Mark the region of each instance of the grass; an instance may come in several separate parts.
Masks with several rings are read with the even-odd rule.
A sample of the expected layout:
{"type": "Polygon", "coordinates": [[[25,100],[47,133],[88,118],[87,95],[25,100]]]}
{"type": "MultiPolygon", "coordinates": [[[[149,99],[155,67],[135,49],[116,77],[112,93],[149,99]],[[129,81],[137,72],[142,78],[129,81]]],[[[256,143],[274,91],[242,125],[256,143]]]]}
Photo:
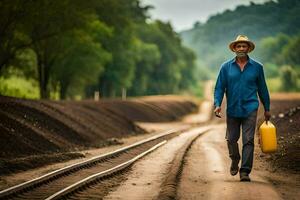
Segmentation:
{"type": "Polygon", "coordinates": [[[12,76],[8,78],[0,77],[0,93],[1,95],[17,97],[21,98],[34,99],[38,99],[40,98],[38,84],[36,81],[23,78],[15,76],[12,76]]]}

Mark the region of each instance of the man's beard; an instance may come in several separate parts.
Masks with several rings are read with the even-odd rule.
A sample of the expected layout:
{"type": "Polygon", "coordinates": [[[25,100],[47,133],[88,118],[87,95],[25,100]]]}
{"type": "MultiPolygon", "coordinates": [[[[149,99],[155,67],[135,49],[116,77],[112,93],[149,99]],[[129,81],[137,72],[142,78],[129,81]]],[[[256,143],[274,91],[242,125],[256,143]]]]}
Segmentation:
{"type": "Polygon", "coordinates": [[[243,52],[236,52],[236,56],[239,57],[246,57],[247,55],[247,53],[243,52]]]}

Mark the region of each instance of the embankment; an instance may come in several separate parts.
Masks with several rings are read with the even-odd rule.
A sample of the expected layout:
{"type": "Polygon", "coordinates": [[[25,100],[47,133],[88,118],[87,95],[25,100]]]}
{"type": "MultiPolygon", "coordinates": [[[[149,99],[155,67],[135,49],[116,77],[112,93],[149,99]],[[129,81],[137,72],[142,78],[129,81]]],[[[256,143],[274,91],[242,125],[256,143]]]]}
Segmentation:
{"type": "Polygon", "coordinates": [[[125,101],[117,100],[103,100],[98,102],[92,101],[65,101],[27,100],[8,97],[0,96],[0,168],[1,174],[5,174],[16,171],[43,165],[52,162],[61,161],[83,156],[75,151],[86,149],[105,146],[113,143],[111,138],[119,138],[134,134],[141,134],[147,132],[134,123],[135,121],[152,122],[164,122],[177,120],[186,114],[197,111],[197,106],[193,101],[178,97],[162,99],[148,98],[133,99],[125,101]]]}

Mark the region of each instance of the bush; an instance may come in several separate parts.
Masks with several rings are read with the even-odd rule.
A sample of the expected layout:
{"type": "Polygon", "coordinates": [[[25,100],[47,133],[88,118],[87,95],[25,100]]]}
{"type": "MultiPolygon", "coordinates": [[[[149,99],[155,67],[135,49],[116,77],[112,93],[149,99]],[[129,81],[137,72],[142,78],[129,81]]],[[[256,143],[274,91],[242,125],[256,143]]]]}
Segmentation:
{"type": "Polygon", "coordinates": [[[298,77],[296,70],[294,70],[291,66],[287,65],[283,66],[282,66],[280,70],[281,72],[280,76],[282,84],[281,85],[283,91],[292,92],[290,91],[295,91],[299,90],[298,84],[297,81],[297,75],[298,77]]]}
{"type": "Polygon", "coordinates": [[[12,76],[8,78],[0,77],[0,94],[2,95],[18,97],[23,98],[38,99],[39,97],[39,92],[37,82],[35,82],[32,80],[27,80],[27,79],[15,76],[12,76]]]}

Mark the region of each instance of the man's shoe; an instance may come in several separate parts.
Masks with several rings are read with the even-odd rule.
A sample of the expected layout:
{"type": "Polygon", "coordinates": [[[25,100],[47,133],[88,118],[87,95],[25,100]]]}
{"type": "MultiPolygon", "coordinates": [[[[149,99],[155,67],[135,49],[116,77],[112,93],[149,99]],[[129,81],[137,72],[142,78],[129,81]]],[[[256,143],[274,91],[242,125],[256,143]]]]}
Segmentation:
{"type": "Polygon", "coordinates": [[[240,181],[243,182],[250,182],[251,180],[248,173],[244,172],[240,172],[240,181]]]}
{"type": "Polygon", "coordinates": [[[232,160],[230,168],[230,173],[233,177],[234,176],[238,173],[239,169],[238,163],[239,165],[239,160],[232,160]]]}

